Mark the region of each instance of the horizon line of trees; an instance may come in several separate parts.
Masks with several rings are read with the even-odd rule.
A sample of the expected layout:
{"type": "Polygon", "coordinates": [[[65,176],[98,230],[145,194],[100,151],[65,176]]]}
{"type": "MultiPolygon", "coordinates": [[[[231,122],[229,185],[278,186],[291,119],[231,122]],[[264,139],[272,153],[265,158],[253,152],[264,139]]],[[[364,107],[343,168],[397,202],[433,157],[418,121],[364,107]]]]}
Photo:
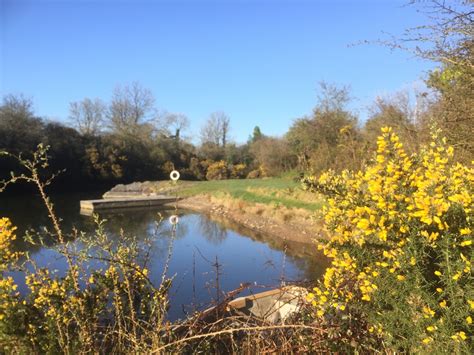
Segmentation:
{"type": "MultiPolygon", "coordinates": [[[[39,117],[34,113],[32,100],[22,95],[5,95],[0,105],[0,151],[7,151],[13,154],[32,155],[39,143],[50,146],[50,163],[49,172],[62,171],[54,187],[68,189],[76,189],[107,186],[119,183],[148,180],[166,179],[171,170],[179,169],[183,178],[195,180],[209,179],[238,178],[246,177],[253,166],[253,158],[248,144],[238,145],[230,139],[230,118],[225,112],[217,111],[212,113],[201,129],[199,146],[194,145],[182,134],[189,126],[189,120],[184,114],[159,111],[156,107],[152,92],[137,82],[116,86],[109,104],[98,98],[93,99],[89,98],[70,103],[69,125],[39,117]]],[[[13,160],[3,156],[0,160],[0,180],[7,178],[11,172],[20,169],[13,160]]]]}
{"type": "MultiPolygon", "coordinates": [[[[428,140],[430,125],[435,122],[446,130],[445,112],[440,109],[441,96],[416,93],[414,102],[407,91],[384,97],[377,97],[370,110],[369,118],[362,125],[356,115],[348,109],[351,98],[349,87],[340,87],[322,82],[320,86],[320,95],[312,114],[295,120],[283,137],[265,136],[257,125],[246,143],[238,145],[229,139],[230,128],[230,117],[222,111],[212,113],[201,129],[199,145],[195,146],[186,139],[183,133],[189,125],[187,116],[177,113],[158,113],[154,106],[154,98],[150,91],[137,83],[118,87],[108,105],[101,100],[87,98],[70,104],[70,122],[73,128],[57,122],[42,119],[34,114],[32,101],[22,96],[6,95],[0,107],[0,149],[16,154],[31,154],[40,142],[51,146],[51,172],[66,169],[59,179],[62,184],[78,188],[82,186],[107,185],[143,180],[166,179],[171,170],[178,168],[185,179],[196,180],[275,176],[290,170],[317,173],[327,169],[360,169],[374,153],[376,138],[382,126],[391,125],[406,143],[408,151],[414,152],[421,143],[428,140]]],[[[458,147],[458,158],[467,162],[473,157],[472,145],[464,144],[457,138],[462,132],[455,130],[450,142],[458,147]]],[[[17,169],[9,159],[1,159],[0,164],[1,178],[6,178],[9,172],[17,169]]],[[[457,116],[465,118],[465,113],[461,111],[457,116]]],[[[459,118],[460,122],[473,122],[459,118]]]]}
{"type": "MultiPolygon", "coordinates": [[[[116,87],[109,103],[96,99],[87,98],[70,104],[70,123],[74,128],[38,117],[34,114],[32,101],[22,96],[6,95],[0,107],[0,151],[5,150],[15,154],[31,154],[40,142],[50,145],[51,171],[66,170],[59,178],[60,186],[71,187],[106,185],[136,181],[166,179],[171,170],[179,169],[183,178],[196,180],[275,176],[289,170],[316,174],[325,170],[359,169],[374,155],[375,143],[382,126],[392,126],[401,138],[409,152],[413,152],[429,140],[430,128],[434,125],[442,129],[450,144],[456,148],[456,159],[469,164],[474,158],[474,36],[473,2],[456,0],[457,7],[433,0],[426,2],[414,0],[413,4],[424,6],[433,23],[407,30],[406,36],[398,41],[383,44],[390,47],[411,50],[419,57],[439,61],[439,67],[429,73],[425,80],[429,92],[416,92],[413,99],[408,91],[376,98],[370,110],[369,118],[362,124],[355,113],[348,109],[351,98],[349,87],[322,83],[314,110],[311,114],[294,120],[287,133],[281,137],[266,136],[257,125],[246,143],[238,145],[230,139],[231,119],[225,112],[217,111],[211,114],[200,130],[200,144],[194,145],[182,134],[189,126],[189,119],[183,114],[158,111],[153,93],[136,82],[116,87]],[[412,43],[424,43],[411,49],[404,45],[412,43]]],[[[0,159],[0,180],[9,176],[10,172],[19,168],[10,159],[0,159]]]]}

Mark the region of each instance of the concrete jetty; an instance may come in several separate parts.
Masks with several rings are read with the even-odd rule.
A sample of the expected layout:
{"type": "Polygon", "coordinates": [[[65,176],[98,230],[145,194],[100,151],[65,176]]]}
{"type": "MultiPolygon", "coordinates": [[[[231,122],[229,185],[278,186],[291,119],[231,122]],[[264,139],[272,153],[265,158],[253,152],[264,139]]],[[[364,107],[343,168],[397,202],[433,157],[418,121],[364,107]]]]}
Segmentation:
{"type": "Polygon", "coordinates": [[[178,199],[176,197],[164,196],[156,195],[158,196],[129,197],[123,198],[113,198],[90,200],[84,200],[80,201],[80,205],[81,213],[84,212],[87,214],[100,210],[105,210],[126,208],[158,206],[174,202],[178,199]]]}

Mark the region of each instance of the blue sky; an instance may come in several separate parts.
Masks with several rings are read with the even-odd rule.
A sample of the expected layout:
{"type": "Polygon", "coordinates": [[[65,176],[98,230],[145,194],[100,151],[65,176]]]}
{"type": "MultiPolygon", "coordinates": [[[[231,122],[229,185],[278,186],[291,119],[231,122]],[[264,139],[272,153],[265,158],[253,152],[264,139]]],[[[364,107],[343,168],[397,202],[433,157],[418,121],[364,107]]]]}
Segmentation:
{"type": "Polygon", "coordinates": [[[196,137],[202,124],[212,111],[225,111],[231,118],[232,137],[239,142],[244,142],[257,124],[266,135],[283,135],[294,119],[310,113],[316,102],[318,82],[322,80],[351,86],[355,100],[351,106],[364,118],[367,114],[365,109],[377,95],[412,87],[434,65],[402,52],[394,52],[376,45],[350,45],[360,41],[384,38],[383,31],[399,35],[406,28],[424,23],[425,19],[411,7],[404,6],[407,1],[381,0],[247,1],[131,1],[84,0],[44,1],[0,0],[0,94],[22,93],[34,99],[37,114],[66,122],[70,103],[88,97],[99,97],[107,101],[116,85],[137,80],[154,92],[159,109],[187,114],[191,122],[189,136],[196,137]]]}

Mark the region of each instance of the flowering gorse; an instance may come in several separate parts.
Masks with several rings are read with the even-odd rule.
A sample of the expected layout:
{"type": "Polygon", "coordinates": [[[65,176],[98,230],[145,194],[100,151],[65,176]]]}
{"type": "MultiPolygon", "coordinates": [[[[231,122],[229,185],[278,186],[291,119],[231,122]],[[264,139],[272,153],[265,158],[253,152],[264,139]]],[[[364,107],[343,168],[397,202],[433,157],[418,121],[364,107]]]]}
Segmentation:
{"type": "Polygon", "coordinates": [[[87,246],[87,256],[76,255],[76,260],[63,276],[46,268],[38,268],[26,258],[25,282],[29,292],[22,296],[17,290],[17,285],[11,276],[6,276],[7,272],[14,270],[20,254],[11,252],[15,229],[7,218],[0,218],[0,254],[1,258],[0,271],[2,277],[0,281],[0,344],[5,351],[14,353],[43,352],[67,352],[72,349],[93,349],[100,343],[106,341],[108,349],[119,349],[132,341],[137,341],[137,347],[146,347],[146,341],[157,342],[160,335],[154,332],[162,326],[168,303],[167,292],[171,281],[165,278],[159,287],[154,287],[148,278],[149,270],[138,264],[140,246],[136,244],[135,239],[121,235],[122,243],[115,247],[105,234],[103,222],[98,221],[94,242],[87,246]],[[91,271],[87,271],[90,260],[102,261],[107,266],[91,271]],[[150,334],[156,335],[156,339],[149,339],[150,334]],[[75,287],[78,279],[81,287],[75,287]],[[93,249],[96,253],[91,257],[93,249]]]}
{"type": "Polygon", "coordinates": [[[383,128],[377,143],[378,149],[373,163],[357,173],[345,171],[339,176],[330,171],[318,178],[310,177],[304,179],[304,187],[328,195],[328,205],[325,210],[325,220],[330,240],[319,247],[333,260],[321,282],[309,296],[321,319],[353,319],[355,314],[363,316],[368,332],[381,339],[389,346],[399,350],[414,351],[429,348],[450,351],[467,351],[473,347],[474,285],[472,273],[473,249],[473,194],[474,168],[452,162],[453,150],[440,136],[440,131],[433,131],[430,145],[421,149],[418,154],[407,156],[398,137],[390,128],[383,128]]]}
{"type": "MultiPolygon", "coordinates": [[[[88,352],[123,353],[126,348],[130,352],[143,353],[160,344],[164,333],[166,311],[168,306],[168,291],[172,281],[163,274],[160,285],[155,286],[149,278],[149,271],[146,267],[150,253],[150,243],[146,240],[138,242],[136,238],[127,236],[122,232],[118,241],[110,238],[105,229],[105,221],[95,216],[96,230],[92,236],[74,230],[67,239],[44,188],[50,181],[45,182],[40,178],[42,169],[48,166],[47,148],[40,145],[32,161],[11,155],[29,172],[0,182],[0,192],[9,184],[19,180],[34,183],[39,190],[53,226],[57,244],[54,248],[68,264],[64,274],[45,268],[39,268],[27,254],[14,253],[15,228],[9,219],[0,217],[0,346],[4,353],[83,353],[88,352]],[[19,269],[25,276],[26,291],[22,296],[17,290],[18,286],[9,274],[19,269]],[[69,239],[81,244],[81,249],[77,250],[69,239]]],[[[27,241],[37,243],[37,239],[33,234],[27,241]]]]}
{"type": "MultiPolygon", "coordinates": [[[[12,321],[12,318],[18,310],[20,305],[19,300],[19,293],[17,290],[17,286],[11,276],[7,276],[6,273],[10,268],[18,259],[21,255],[18,253],[12,252],[12,244],[16,237],[15,232],[16,228],[12,226],[11,221],[7,218],[0,218],[0,330],[5,327],[8,322],[12,321]]],[[[0,340],[3,340],[1,334],[0,332],[0,340]]]]}

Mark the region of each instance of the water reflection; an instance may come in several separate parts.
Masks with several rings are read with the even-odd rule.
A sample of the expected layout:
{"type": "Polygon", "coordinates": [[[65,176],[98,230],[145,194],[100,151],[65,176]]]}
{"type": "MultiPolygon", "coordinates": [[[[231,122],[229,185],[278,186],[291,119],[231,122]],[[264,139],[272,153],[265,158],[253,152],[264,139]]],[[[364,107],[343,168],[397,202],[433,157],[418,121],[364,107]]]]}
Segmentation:
{"type": "MultiPolygon", "coordinates": [[[[154,237],[159,235],[167,238],[171,238],[173,234],[173,238],[178,239],[184,238],[188,231],[188,227],[182,223],[179,223],[179,228],[173,233],[170,227],[169,217],[175,213],[174,209],[155,209],[143,208],[141,209],[132,209],[113,211],[105,211],[98,214],[100,218],[106,220],[106,228],[107,232],[114,236],[118,237],[122,233],[126,232],[126,234],[135,236],[139,239],[154,237]]],[[[183,210],[177,215],[182,216],[183,210]]],[[[90,217],[89,221],[94,221],[90,217]]]]}
{"type": "Polygon", "coordinates": [[[221,244],[227,237],[227,229],[221,225],[215,223],[208,218],[200,218],[199,221],[200,229],[203,236],[210,242],[216,245],[221,244]]]}
{"type": "MultiPolygon", "coordinates": [[[[151,256],[148,266],[151,280],[157,284],[161,281],[162,274],[165,269],[174,279],[171,295],[170,319],[175,319],[183,316],[183,308],[190,310],[189,305],[193,303],[198,307],[209,303],[210,299],[218,296],[220,291],[228,291],[238,288],[241,283],[249,282],[259,287],[268,286],[274,287],[287,280],[308,281],[318,278],[325,267],[325,263],[314,246],[284,241],[261,233],[257,233],[224,219],[188,211],[179,211],[179,223],[174,229],[168,218],[175,210],[142,209],[136,210],[100,213],[100,218],[106,219],[105,230],[111,240],[116,241],[125,236],[135,236],[139,242],[144,244],[143,252],[151,256]]],[[[39,228],[50,225],[46,214],[38,201],[2,200],[0,206],[0,215],[5,215],[11,218],[13,222],[21,227],[18,234],[19,240],[26,228],[39,228]],[[24,206],[35,206],[28,209],[24,206]]],[[[96,226],[92,217],[79,215],[79,198],[85,197],[55,196],[53,200],[57,207],[65,230],[70,231],[74,228],[84,232],[86,238],[94,238],[96,226]]],[[[53,248],[54,240],[49,239],[44,246],[18,243],[17,248],[27,251],[38,265],[61,271],[66,267],[65,262],[53,248]]],[[[100,263],[91,263],[90,268],[102,267],[100,263]]],[[[79,241],[72,245],[80,250],[82,246],[79,241]]]]}

